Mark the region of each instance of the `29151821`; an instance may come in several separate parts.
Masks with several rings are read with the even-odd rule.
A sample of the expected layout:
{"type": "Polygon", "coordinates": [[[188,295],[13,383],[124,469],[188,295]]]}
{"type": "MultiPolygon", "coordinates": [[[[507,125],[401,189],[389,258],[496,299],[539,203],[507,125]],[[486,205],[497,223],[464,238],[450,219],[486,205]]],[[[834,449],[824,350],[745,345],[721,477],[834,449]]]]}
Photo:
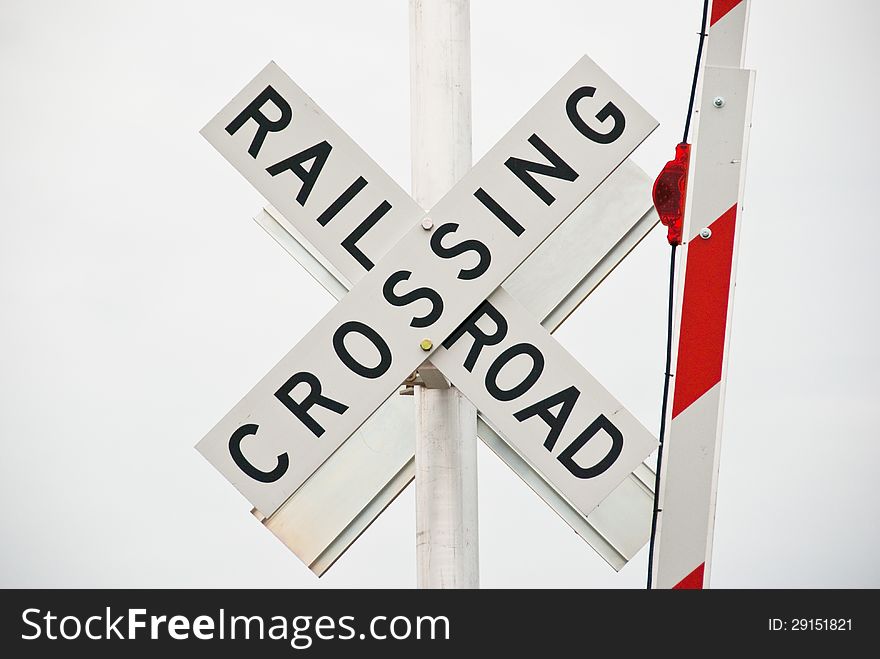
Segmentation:
{"type": "Polygon", "coordinates": [[[770,618],[768,621],[768,630],[773,631],[852,631],[852,618],[792,618],[788,620],[784,620],[779,618],[770,618]]]}

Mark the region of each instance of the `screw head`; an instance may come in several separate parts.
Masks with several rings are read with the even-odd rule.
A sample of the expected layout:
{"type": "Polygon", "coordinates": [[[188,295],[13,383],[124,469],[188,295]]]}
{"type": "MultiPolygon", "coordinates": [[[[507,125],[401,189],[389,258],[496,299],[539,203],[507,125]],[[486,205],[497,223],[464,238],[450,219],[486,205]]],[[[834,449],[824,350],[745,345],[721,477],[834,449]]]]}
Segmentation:
{"type": "Polygon", "coordinates": [[[725,104],[725,100],[724,98],[720,96],[716,96],[713,100],[713,104],[716,108],[720,108],[724,106],[725,104]]]}
{"type": "Polygon", "coordinates": [[[712,233],[711,229],[707,227],[700,230],[699,234],[702,239],[708,239],[711,237],[712,233]]]}
{"type": "Polygon", "coordinates": [[[430,339],[426,338],[421,341],[419,345],[423,351],[430,351],[433,347],[433,343],[430,339]]]}
{"type": "Polygon", "coordinates": [[[421,225],[424,230],[430,230],[434,227],[433,222],[430,218],[426,217],[421,221],[421,225]]]}

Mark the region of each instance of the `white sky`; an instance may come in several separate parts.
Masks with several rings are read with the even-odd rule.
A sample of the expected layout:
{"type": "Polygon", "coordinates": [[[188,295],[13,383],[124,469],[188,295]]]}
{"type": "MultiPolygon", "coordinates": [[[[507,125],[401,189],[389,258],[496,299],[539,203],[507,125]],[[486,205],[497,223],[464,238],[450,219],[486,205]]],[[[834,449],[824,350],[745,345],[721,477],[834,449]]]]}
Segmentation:
{"type": "MultiPolygon", "coordinates": [[[[198,135],[198,130],[272,58],[405,188],[410,189],[407,4],[404,0],[300,2],[54,2],[4,0],[0,5],[0,222],[0,451],[1,586],[414,586],[414,489],[409,488],[320,581],[248,514],[249,505],[192,447],[331,306],[331,299],[250,219],[263,203],[258,193],[198,135]]],[[[719,587],[880,586],[880,513],[878,403],[880,265],[875,251],[880,235],[874,198],[880,52],[874,33],[880,10],[870,1],[754,0],[746,64],[758,71],[736,297],[717,516],[713,585],[719,587]]],[[[472,0],[474,155],[478,158],[585,52],[662,122],[633,158],[649,173],[656,173],[681,136],[699,20],[700,0],[605,2],[472,0]]],[[[656,431],[662,382],[667,244],[657,229],[556,334],[559,339],[649,427],[656,431]]],[[[481,585],[643,587],[645,551],[618,575],[482,445],[479,454],[481,585]]]]}

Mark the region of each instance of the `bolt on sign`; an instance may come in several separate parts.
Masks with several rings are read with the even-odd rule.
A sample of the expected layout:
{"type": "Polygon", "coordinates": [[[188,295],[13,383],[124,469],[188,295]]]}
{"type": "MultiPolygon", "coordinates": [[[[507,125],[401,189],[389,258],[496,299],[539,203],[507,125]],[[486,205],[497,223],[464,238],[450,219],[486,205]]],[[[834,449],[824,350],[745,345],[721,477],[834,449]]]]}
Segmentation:
{"type": "Polygon", "coordinates": [[[271,515],[324,463],[427,357],[478,407],[484,419],[554,487],[586,513],[600,503],[656,446],[655,438],[557,342],[500,284],[584,201],[657,126],[656,121],[587,57],[582,58],[430,212],[429,217],[272,62],[203,129],[203,134],[347,280],[351,292],[198,443],[198,449],[265,515],[271,515]]]}

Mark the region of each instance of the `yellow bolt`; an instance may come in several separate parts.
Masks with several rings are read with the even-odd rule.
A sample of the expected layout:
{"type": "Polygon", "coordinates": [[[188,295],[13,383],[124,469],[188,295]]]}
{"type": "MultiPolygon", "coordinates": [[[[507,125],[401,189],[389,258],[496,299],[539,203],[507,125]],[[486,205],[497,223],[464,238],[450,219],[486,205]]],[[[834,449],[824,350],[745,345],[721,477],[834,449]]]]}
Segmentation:
{"type": "Polygon", "coordinates": [[[429,351],[432,349],[433,345],[432,341],[429,339],[424,339],[420,342],[420,346],[423,351],[429,351]]]}

